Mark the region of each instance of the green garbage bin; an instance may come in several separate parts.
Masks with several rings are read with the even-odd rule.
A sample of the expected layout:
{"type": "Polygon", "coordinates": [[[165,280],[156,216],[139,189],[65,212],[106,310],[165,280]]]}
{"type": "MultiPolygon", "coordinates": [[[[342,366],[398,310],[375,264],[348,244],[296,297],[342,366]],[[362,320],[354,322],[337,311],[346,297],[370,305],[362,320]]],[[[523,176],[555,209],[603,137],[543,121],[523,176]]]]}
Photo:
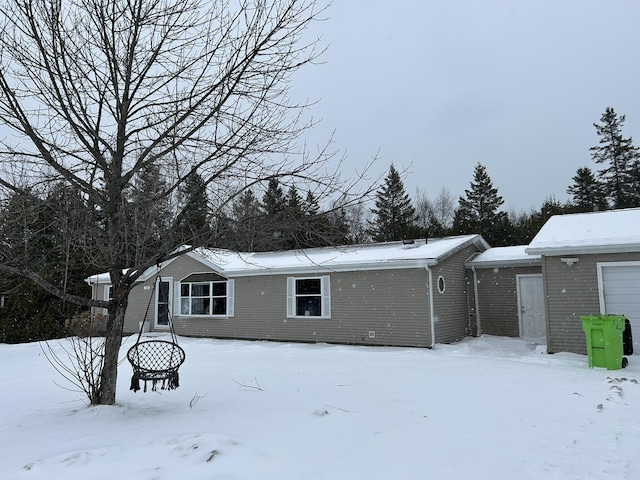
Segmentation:
{"type": "Polygon", "coordinates": [[[625,327],[625,316],[621,315],[598,315],[596,316],[581,316],[581,318],[586,336],[588,363],[590,368],[597,367],[607,368],[609,370],[615,370],[623,368],[623,334],[625,327]]]}

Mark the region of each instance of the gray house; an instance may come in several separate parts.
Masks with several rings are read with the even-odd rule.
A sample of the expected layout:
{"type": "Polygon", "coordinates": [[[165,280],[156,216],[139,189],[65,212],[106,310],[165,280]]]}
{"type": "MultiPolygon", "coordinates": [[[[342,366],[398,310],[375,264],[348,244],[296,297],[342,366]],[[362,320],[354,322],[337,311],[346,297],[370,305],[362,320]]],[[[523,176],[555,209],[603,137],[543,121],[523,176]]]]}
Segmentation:
{"type": "Polygon", "coordinates": [[[549,219],[525,250],[529,254],[540,255],[542,259],[542,269],[547,325],[547,348],[550,353],[564,351],[586,354],[586,342],[580,315],[619,314],[627,316],[632,324],[636,351],[640,334],[640,208],[555,216],[549,219]]]}
{"type": "MultiPolygon", "coordinates": [[[[132,290],[125,320],[125,333],[138,332],[142,318],[152,331],[167,330],[171,319],[177,334],[205,337],[428,347],[436,343],[449,343],[459,340],[475,331],[475,320],[470,314],[470,279],[464,264],[471,258],[490,247],[478,234],[448,238],[311,249],[301,251],[246,253],[203,249],[187,253],[146,272],[132,290]]],[[[87,278],[95,298],[108,298],[110,290],[108,274],[87,278]]]]}
{"type": "Polygon", "coordinates": [[[500,336],[519,337],[531,342],[543,344],[547,343],[541,256],[525,253],[526,246],[513,246],[511,247],[495,247],[479,254],[464,264],[471,272],[473,291],[473,304],[477,328],[475,333],[481,333],[500,336]]]}

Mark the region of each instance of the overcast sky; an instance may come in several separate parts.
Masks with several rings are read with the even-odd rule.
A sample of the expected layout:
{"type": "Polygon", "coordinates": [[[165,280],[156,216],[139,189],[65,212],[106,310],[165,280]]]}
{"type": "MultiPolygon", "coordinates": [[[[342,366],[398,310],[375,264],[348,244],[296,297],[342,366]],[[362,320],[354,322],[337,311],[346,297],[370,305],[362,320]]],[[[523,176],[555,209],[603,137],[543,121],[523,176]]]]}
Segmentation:
{"type": "Polygon", "coordinates": [[[588,149],[599,142],[594,126],[608,105],[628,117],[622,132],[640,145],[640,30],[640,0],[386,0],[335,0],[327,12],[328,19],[314,26],[328,48],[322,65],[307,67],[296,77],[293,93],[321,100],[311,111],[320,122],[308,139],[319,144],[333,133],[336,147],[347,154],[349,168],[365,165],[378,151],[382,158],[376,163],[376,172],[386,172],[392,161],[399,170],[410,168],[404,185],[413,197],[418,186],[432,199],[445,186],[456,200],[469,187],[476,163],[482,163],[505,201],[504,208],[519,211],[538,208],[548,196],[565,202],[567,189],[578,167],[588,166],[597,171],[588,149]]]}

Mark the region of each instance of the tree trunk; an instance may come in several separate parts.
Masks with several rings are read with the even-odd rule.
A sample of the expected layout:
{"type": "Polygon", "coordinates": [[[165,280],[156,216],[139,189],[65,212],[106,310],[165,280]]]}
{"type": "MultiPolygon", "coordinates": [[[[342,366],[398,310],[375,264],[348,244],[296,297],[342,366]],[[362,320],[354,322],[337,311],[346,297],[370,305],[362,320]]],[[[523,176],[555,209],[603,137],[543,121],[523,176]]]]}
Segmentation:
{"type": "Polygon", "coordinates": [[[109,308],[109,318],[105,335],[104,360],[100,377],[100,387],[97,399],[93,399],[92,404],[109,405],[115,404],[116,400],[117,368],[118,370],[119,355],[122,339],[124,323],[124,319],[128,302],[128,292],[115,294],[109,308]]]}

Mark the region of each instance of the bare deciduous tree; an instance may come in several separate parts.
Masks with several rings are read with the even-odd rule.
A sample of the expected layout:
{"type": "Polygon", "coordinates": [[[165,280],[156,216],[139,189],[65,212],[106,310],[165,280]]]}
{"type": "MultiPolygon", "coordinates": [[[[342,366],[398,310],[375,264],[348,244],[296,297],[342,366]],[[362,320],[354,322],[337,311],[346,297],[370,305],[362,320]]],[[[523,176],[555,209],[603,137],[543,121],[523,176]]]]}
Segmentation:
{"type": "MultiPolygon", "coordinates": [[[[304,119],[308,105],[290,99],[288,87],[294,72],[318,57],[317,41],[304,41],[305,28],[322,13],[313,0],[248,0],[204,2],[197,0],[158,1],[154,0],[0,0],[0,124],[10,131],[0,142],[0,187],[7,193],[30,193],[40,184],[61,183],[82,196],[82,205],[68,215],[73,218],[73,233],[87,260],[97,271],[109,271],[112,285],[112,300],[103,301],[71,295],[30,269],[27,258],[8,257],[0,249],[0,271],[26,276],[51,292],[82,305],[109,309],[99,390],[92,403],[115,404],[117,364],[129,294],[135,280],[144,270],[176,255],[183,238],[188,211],[175,200],[180,187],[196,174],[216,196],[218,208],[227,205],[243,190],[273,177],[315,182],[319,196],[351,191],[358,179],[339,180],[340,163],[324,149],[312,158],[297,144],[297,138],[312,124],[304,119]],[[162,230],[151,235],[148,222],[130,221],[137,212],[154,211],[153,206],[168,200],[175,210],[169,223],[153,222],[162,230]],[[132,202],[129,193],[143,172],[159,171],[165,180],[155,194],[132,202]],[[131,248],[132,241],[153,238],[155,248],[131,248]]],[[[211,241],[195,233],[189,240],[192,249],[211,241]]],[[[363,192],[353,192],[355,198],[362,198],[363,192]]]]}

